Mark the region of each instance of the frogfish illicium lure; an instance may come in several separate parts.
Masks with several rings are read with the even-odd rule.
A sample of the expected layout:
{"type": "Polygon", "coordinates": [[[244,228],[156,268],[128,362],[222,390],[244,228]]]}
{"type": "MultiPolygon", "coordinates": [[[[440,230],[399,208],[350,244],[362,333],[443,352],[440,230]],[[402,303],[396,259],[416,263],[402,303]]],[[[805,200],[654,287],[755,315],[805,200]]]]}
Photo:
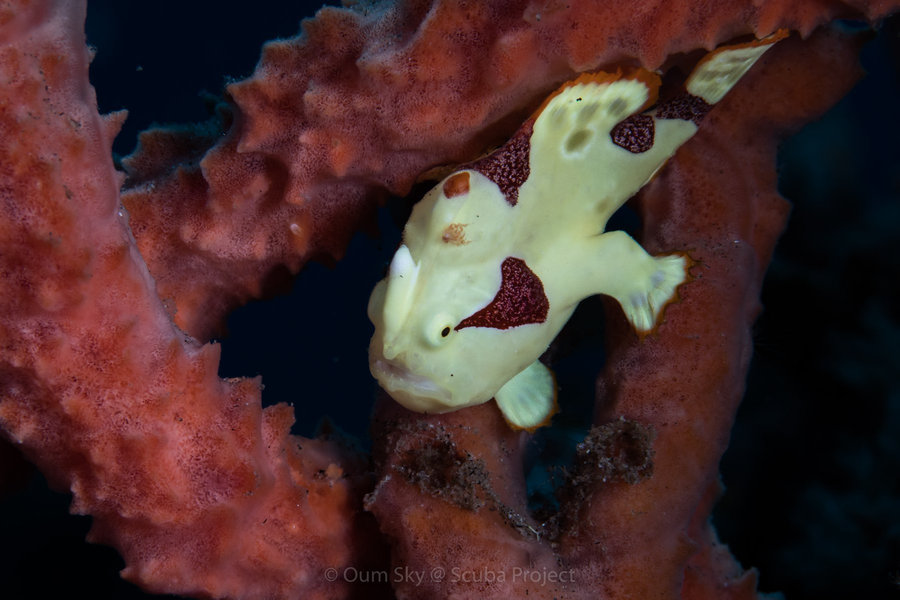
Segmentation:
{"type": "Polygon", "coordinates": [[[652,331],[688,274],[685,253],[652,257],[624,231],[604,231],[611,215],[648,182],[681,145],[694,134],[708,109],[722,98],[765,51],[787,34],[780,32],[764,39],[720,48],[705,56],[686,80],[682,94],[657,104],[659,76],[645,69],[584,74],[555,91],[507,143],[493,153],[449,175],[415,205],[385,279],[375,286],[367,311],[376,329],[370,345],[370,369],[381,385],[401,405],[419,412],[442,413],[494,400],[512,427],[532,430],[548,422],[556,404],[553,374],[538,360],[584,297],[604,293],[618,301],[631,325],[641,334],[652,331]]]}

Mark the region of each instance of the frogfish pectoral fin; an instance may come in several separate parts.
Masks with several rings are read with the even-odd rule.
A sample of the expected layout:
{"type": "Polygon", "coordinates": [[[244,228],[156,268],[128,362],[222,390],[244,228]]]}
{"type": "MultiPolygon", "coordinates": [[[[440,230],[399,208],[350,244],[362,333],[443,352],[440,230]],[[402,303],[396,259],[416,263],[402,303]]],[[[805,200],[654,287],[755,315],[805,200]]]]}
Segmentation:
{"type": "Polygon", "coordinates": [[[524,429],[532,432],[541,427],[549,424],[551,418],[558,410],[554,377],[550,369],[538,361],[536,361],[505,384],[495,395],[495,400],[508,424],[515,429],[524,429]]]}

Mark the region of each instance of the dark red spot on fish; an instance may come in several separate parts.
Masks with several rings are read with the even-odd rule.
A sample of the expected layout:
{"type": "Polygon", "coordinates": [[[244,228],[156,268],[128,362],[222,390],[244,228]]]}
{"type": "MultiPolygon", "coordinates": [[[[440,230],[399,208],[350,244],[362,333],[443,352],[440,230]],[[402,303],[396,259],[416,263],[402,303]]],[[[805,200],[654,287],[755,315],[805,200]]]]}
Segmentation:
{"type": "Polygon", "coordinates": [[[496,184],[504,195],[509,204],[515,206],[518,200],[518,192],[520,187],[529,176],[530,139],[533,131],[533,121],[528,121],[506,144],[491,154],[473,163],[467,167],[479,172],[496,184]]]}
{"type": "Polygon", "coordinates": [[[701,98],[685,92],[659,105],[657,108],[655,116],[660,119],[679,119],[693,122],[698,125],[713,106],[701,98]]]}
{"type": "Polygon", "coordinates": [[[458,330],[468,327],[486,327],[500,329],[506,329],[523,325],[545,322],[549,308],[549,302],[544,291],[542,282],[523,260],[508,256],[501,265],[502,282],[499,290],[493,300],[482,309],[461,321],[454,329],[458,330]]]}
{"type": "Polygon", "coordinates": [[[466,194],[469,192],[469,173],[464,171],[454,174],[446,180],[443,186],[444,195],[449,198],[466,194]]]}
{"type": "Polygon", "coordinates": [[[613,143],[632,153],[642,153],[652,148],[654,141],[655,129],[653,116],[638,114],[629,117],[615,126],[610,133],[613,143]]]}

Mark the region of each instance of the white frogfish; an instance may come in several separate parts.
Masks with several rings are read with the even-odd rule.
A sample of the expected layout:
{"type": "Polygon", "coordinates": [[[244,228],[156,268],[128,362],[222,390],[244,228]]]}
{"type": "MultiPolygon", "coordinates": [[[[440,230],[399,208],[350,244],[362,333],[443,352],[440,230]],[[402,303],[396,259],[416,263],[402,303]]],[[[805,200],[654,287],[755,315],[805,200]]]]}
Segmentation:
{"type": "Polygon", "coordinates": [[[688,258],[682,253],[653,257],[624,231],[604,231],[610,216],[642,187],[697,130],[702,118],[784,32],[760,40],[720,48],[702,58],[686,81],[683,92],[657,104],[659,76],[643,69],[582,75],[558,88],[503,147],[446,177],[415,205],[385,279],[376,284],[368,305],[368,316],[376,327],[369,350],[371,372],[386,391],[401,405],[418,412],[443,413],[494,400],[511,426],[531,431],[547,423],[556,409],[555,384],[551,371],[538,360],[584,298],[603,293],[617,300],[628,320],[639,333],[650,333],[660,321],[663,310],[687,277],[688,258]]]}

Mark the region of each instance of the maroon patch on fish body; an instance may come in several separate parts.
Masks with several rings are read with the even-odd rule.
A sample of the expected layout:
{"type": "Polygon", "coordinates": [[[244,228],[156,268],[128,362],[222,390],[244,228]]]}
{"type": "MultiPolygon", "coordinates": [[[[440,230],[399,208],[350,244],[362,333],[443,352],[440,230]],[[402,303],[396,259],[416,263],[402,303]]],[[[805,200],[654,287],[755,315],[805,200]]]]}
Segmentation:
{"type": "Polygon", "coordinates": [[[454,329],[458,330],[468,327],[486,327],[500,329],[506,329],[523,325],[545,322],[550,306],[541,281],[522,259],[507,256],[501,266],[502,281],[500,288],[492,301],[482,309],[461,321],[454,329]]]}
{"type": "Polygon", "coordinates": [[[693,95],[687,92],[685,92],[659,105],[656,111],[655,116],[660,119],[679,119],[693,122],[698,125],[713,106],[701,98],[693,95]]]}
{"type": "Polygon", "coordinates": [[[632,153],[642,153],[652,148],[654,142],[655,128],[653,117],[649,115],[640,114],[631,116],[619,123],[611,130],[610,135],[613,143],[632,153]]]}
{"type": "Polygon", "coordinates": [[[520,187],[528,177],[530,173],[529,161],[530,157],[530,140],[533,130],[533,121],[529,121],[504,145],[491,154],[471,164],[467,167],[479,172],[497,185],[510,205],[515,206],[518,200],[518,192],[520,187]]]}

